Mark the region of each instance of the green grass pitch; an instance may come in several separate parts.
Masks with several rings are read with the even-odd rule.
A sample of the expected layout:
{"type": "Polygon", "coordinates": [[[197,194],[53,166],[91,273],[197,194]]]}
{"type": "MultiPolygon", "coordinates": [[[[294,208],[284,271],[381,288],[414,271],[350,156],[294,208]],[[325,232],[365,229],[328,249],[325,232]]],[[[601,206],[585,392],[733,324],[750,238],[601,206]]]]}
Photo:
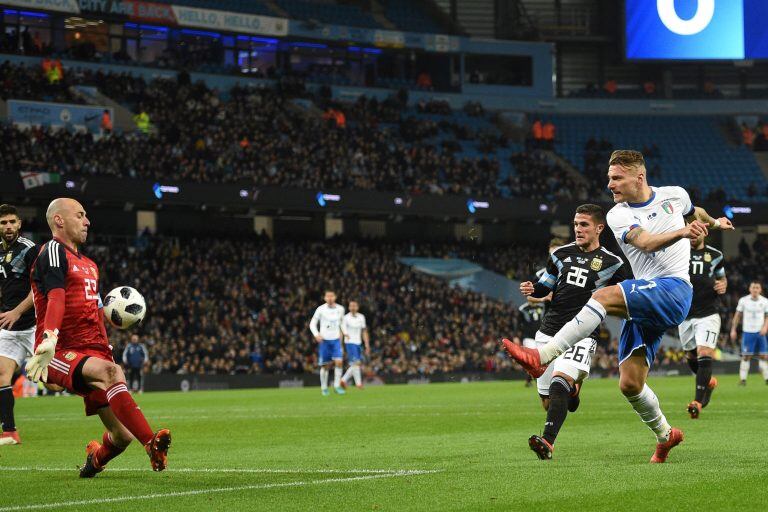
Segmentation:
{"type": "Polygon", "coordinates": [[[17,400],[16,414],[23,445],[0,448],[0,512],[19,510],[133,511],[140,510],[180,511],[321,510],[487,510],[694,511],[768,509],[768,386],[754,373],[746,389],[737,387],[735,376],[722,377],[712,401],[699,420],[690,420],[684,410],[693,393],[693,377],[650,379],[670,422],[684,430],[687,440],[673,451],[666,465],[647,464],[656,441],[619,393],[616,380],[594,380],[584,386],[581,409],[567,418],[551,462],[539,461],[527,446],[528,435],[541,432],[544,417],[535,390],[516,382],[371,387],[342,396],[321,397],[318,388],[144,394],[136,398],[154,428],[165,426],[173,431],[168,471],[154,474],[143,451],[135,444],[93,480],[79,480],[75,467],[84,461],[84,445],[102,433],[98,419],[83,417],[81,400],[74,397],[17,400]]]}

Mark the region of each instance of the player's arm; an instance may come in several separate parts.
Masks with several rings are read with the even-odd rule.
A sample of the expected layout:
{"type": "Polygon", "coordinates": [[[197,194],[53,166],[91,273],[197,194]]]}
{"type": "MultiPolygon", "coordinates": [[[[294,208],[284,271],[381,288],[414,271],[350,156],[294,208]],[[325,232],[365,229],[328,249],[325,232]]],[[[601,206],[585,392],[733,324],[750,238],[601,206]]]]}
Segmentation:
{"type": "Polygon", "coordinates": [[[716,293],[721,295],[726,293],[728,283],[724,267],[722,261],[722,253],[718,258],[718,260],[713,270],[713,275],[715,279],[714,289],[716,293]]]}
{"type": "Polygon", "coordinates": [[[40,380],[47,381],[47,367],[55,353],[57,338],[63,319],[65,311],[65,300],[66,274],[68,267],[66,252],[60,244],[52,242],[38,256],[36,263],[41,282],[40,291],[45,294],[47,303],[44,321],[43,341],[37,346],[35,353],[28,361],[26,366],[27,376],[36,383],[40,380]]]}
{"type": "Polygon", "coordinates": [[[309,328],[317,342],[321,342],[322,338],[319,331],[320,313],[320,308],[317,308],[311,319],[309,323],[309,328]]]}
{"type": "Polygon", "coordinates": [[[341,320],[340,328],[342,335],[342,339],[345,343],[347,341],[348,337],[347,319],[346,315],[342,317],[342,322],[341,320]]]}
{"type": "Polygon", "coordinates": [[[768,331],[768,315],[764,315],[764,322],[762,327],[759,333],[761,336],[765,336],[768,331]]]}
{"type": "Polygon", "coordinates": [[[556,284],[559,271],[559,267],[556,262],[560,261],[557,254],[558,251],[554,251],[550,256],[545,269],[536,283],[529,281],[524,282],[520,284],[520,291],[523,296],[528,297],[529,301],[534,303],[543,301],[552,291],[556,284]]]}
{"type": "Polygon", "coordinates": [[[370,339],[368,330],[365,326],[362,331],[362,337],[365,347],[365,352],[366,356],[370,357],[371,350],[370,347],[370,339]]]}
{"type": "Polygon", "coordinates": [[[742,304],[739,300],[736,311],[733,316],[731,322],[730,340],[735,341],[737,337],[737,329],[742,317],[742,304]]]}
{"type": "MultiPolygon", "coordinates": [[[[21,316],[32,307],[34,303],[32,290],[30,289],[29,295],[13,309],[9,311],[0,314],[0,329],[11,329],[21,316]]],[[[26,269],[31,269],[39,252],[39,247],[36,245],[27,249],[24,255],[25,265],[26,269]]]]}
{"type": "Polygon", "coordinates": [[[665,233],[651,233],[639,226],[632,227],[623,237],[623,241],[627,244],[631,245],[644,252],[650,253],[659,251],[666,248],[683,239],[695,239],[702,235],[706,235],[708,231],[706,225],[700,221],[694,220],[693,222],[678,230],[665,233]]]}
{"type": "Polygon", "coordinates": [[[339,339],[343,342],[347,341],[345,339],[346,333],[345,333],[342,325],[345,317],[345,310],[342,306],[338,306],[341,307],[341,315],[342,319],[339,323],[339,339]]]}
{"type": "Polygon", "coordinates": [[[715,218],[711,217],[706,211],[706,210],[700,207],[694,207],[692,213],[685,217],[686,222],[690,223],[694,221],[699,221],[707,225],[708,229],[716,229],[727,230],[734,229],[732,222],[727,217],[715,218]]]}
{"type": "Polygon", "coordinates": [[[11,329],[18,319],[28,310],[33,306],[33,293],[31,290],[27,297],[23,300],[14,308],[6,312],[0,313],[0,329],[11,329]]]}

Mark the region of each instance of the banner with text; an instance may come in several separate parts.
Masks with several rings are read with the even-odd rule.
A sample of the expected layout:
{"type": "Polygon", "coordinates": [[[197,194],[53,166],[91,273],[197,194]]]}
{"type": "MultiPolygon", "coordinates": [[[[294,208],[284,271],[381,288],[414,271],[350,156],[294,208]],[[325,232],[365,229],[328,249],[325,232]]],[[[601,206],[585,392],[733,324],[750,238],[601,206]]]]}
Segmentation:
{"type": "Polygon", "coordinates": [[[20,123],[38,126],[48,126],[82,128],[92,132],[98,131],[104,110],[109,110],[111,118],[115,118],[111,108],[106,107],[29,101],[17,100],[10,100],[7,102],[9,119],[16,124],[20,123]]]}
{"type": "Polygon", "coordinates": [[[77,0],[3,0],[1,4],[25,8],[71,13],[79,13],[80,11],[77,0]]]}
{"type": "Polygon", "coordinates": [[[288,35],[288,19],[247,14],[173,5],[173,12],[177,21],[180,26],[196,27],[200,28],[262,35],[283,36],[288,35]]]}

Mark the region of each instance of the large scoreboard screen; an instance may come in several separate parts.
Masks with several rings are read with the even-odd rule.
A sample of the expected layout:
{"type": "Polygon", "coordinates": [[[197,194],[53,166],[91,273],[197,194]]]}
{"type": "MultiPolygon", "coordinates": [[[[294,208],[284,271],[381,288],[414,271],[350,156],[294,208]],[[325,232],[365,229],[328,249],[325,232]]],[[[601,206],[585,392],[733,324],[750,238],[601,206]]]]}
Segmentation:
{"type": "Polygon", "coordinates": [[[768,0],[626,0],[625,17],[626,57],[630,59],[665,60],[735,60],[768,58],[768,0]]]}

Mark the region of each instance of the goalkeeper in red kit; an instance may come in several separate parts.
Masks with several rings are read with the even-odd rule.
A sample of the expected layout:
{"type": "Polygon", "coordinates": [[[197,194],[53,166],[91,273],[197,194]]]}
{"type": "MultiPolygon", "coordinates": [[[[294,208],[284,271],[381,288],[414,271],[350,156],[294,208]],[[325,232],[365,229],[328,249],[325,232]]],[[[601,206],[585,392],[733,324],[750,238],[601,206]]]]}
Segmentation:
{"type": "Polygon", "coordinates": [[[107,463],[122,452],[135,437],[143,446],[149,456],[153,471],[163,471],[167,464],[167,454],[171,441],[170,431],[164,428],[153,433],[146,419],[129,392],[122,369],[114,362],[103,319],[103,307],[99,293],[99,270],[95,263],[80,252],[80,247],[86,240],[90,223],[81,204],[73,199],[57,198],[50,203],[45,215],[54,239],[43,245],[32,267],[31,276],[37,322],[36,328],[35,353],[26,364],[27,376],[36,382],[40,380],[59,386],[84,398],[86,416],[98,414],[106,429],[101,442],[91,441],[86,448],[87,458],[80,470],[80,477],[89,478],[102,471],[107,463]]]}

